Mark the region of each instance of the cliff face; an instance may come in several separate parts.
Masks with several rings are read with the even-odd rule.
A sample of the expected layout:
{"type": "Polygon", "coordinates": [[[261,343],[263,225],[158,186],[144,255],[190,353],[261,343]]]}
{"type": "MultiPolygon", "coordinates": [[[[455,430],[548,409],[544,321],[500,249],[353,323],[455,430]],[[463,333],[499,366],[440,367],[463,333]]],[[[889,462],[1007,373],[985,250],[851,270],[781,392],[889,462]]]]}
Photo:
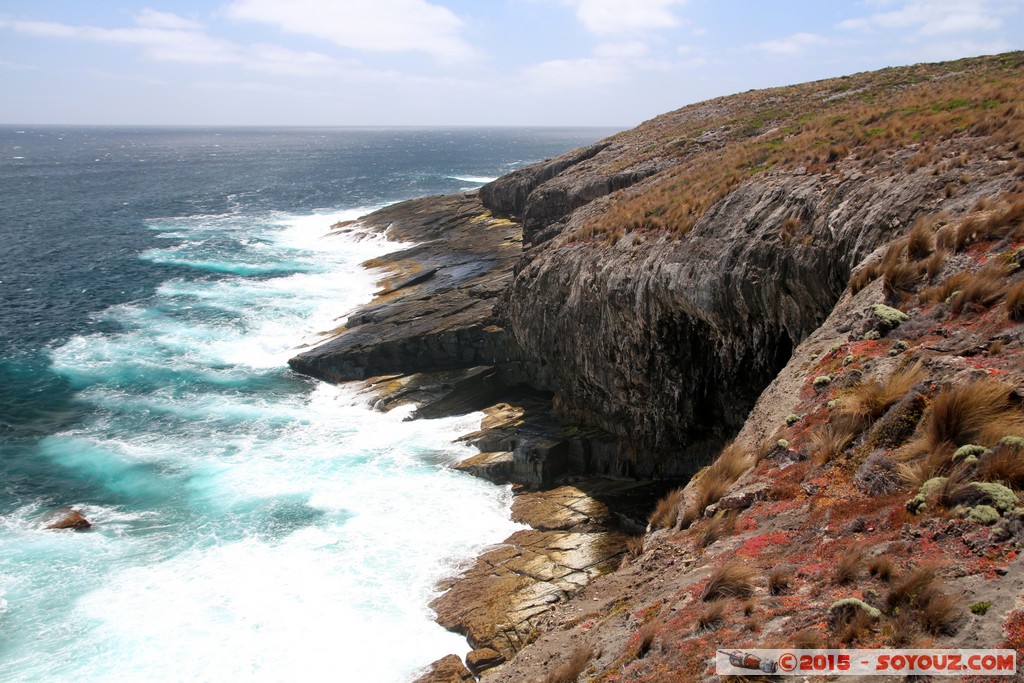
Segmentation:
{"type": "Polygon", "coordinates": [[[675,476],[690,475],[739,429],[758,396],[787,361],[793,349],[824,320],[843,291],[852,269],[877,247],[910,228],[918,216],[940,210],[956,215],[1013,185],[1019,147],[1022,55],[1014,54],[947,64],[915,66],[723,98],[683,108],[589,147],[519,170],[480,189],[479,197],[429,198],[392,207],[365,219],[369,225],[421,242],[414,250],[388,259],[400,271],[414,261],[405,284],[353,315],[342,335],[291,360],[294,368],[334,382],[376,375],[493,367],[497,386],[524,384],[552,394],[555,413],[567,423],[604,430],[622,440],[618,456],[594,460],[599,470],[675,476]]]}
{"type": "Polygon", "coordinates": [[[659,458],[663,473],[688,474],[707,463],[711,454],[738,431],[758,395],[785,364],[795,346],[820,325],[845,288],[852,268],[874,249],[914,222],[916,216],[941,204],[949,211],[961,211],[982,197],[997,193],[1006,181],[998,178],[978,183],[951,202],[943,194],[949,176],[924,168],[898,178],[865,176],[843,171],[827,175],[779,174],[748,181],[703,216],[684,240],[636,231],[611,244],[599,241],[577,243],[556,239],[530,249],[503,304],[512,332],[527,355],[540,361],[539,383],[556,392],[555,407],[567,421],[598,426],[625,439],[637,452],[659,458]],[[791,216],[800,216],[799,234],[787,240],[782,237],[782,224],[791,216]]]}
{"type": "MultiPolygon", "coordinates": [[[[983,197],[995,196],[1012,184],[1013,141],[991,140],[991,129],[981,126],[926,141],[912,131],[888,141],[882,150],[821,131],[808,144],[792,120],[814,114],[827,119],[859,114],[870,136],[881,114],[843,96],[850,91],[914,100],[917,108],[948,106],[949,69],[868,75],[708,102],[678,111],[590,148],[495,181],[480,192],[487,207],[522,216],[526,249],[501,310],[519,346],[534,360],[532,382],[555,393],[555,409],[564,420],[602,428],[621,437],[636,457],[654,461],[661,474],[689,475],[738,430],[757,397],[787,361],[794,347],[822,323],[843,291],[852,269],[877,247],[910,228],[917,216],[940,209],[959,215],[983,197]],[[693,187],[708,182],[706,169],[728,156],[730,146],[752,149],[752,159],[739,155],[739,178],[732,167],[717,171],[728,192],[709,190],[692,200],[693,187]],[[691,201],[687,231],[682,234],[659,216],[675,201],[691,201]],[[628,217],[614,214],[625,202],[645,209],[628,217]],[[928,78],[945,81],[931,92],[928,78]],[[770,168],[743,166],[757,161],[770,168]]],[[[995,64],[970,62],[958,73],[963,82],[978,78],[995,64]]],[[[994,70],[1020,79],[1020,57],[994,70]]]]}

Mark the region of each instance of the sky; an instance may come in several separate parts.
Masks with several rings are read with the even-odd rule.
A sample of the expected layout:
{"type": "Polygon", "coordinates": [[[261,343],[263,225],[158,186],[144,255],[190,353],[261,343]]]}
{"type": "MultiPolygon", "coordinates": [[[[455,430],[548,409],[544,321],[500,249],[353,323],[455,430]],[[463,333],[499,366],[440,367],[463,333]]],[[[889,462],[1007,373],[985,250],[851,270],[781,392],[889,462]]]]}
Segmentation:
{"type": "Polygon", "coordinates": [[[476,125],[605,126],[625,128],[689,103],[751,89],[789,84],[886,67],[1024,49],[1024,0],[208,0],[94,0],[0,0],[0,124],[403,126],[476,125]]]}

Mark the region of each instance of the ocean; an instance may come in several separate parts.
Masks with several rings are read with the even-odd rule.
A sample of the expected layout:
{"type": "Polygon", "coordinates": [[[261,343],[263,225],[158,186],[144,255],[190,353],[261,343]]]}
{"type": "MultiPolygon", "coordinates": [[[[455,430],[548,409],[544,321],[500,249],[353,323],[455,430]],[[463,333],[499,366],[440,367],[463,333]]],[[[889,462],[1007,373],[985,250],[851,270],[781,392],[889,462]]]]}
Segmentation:
{"type": "Polygon", "coordinates": [[[510,490],[453,471],[447,466],[469,453],[453,439],[477,427],[480,415],[408,421],[408,410],[375,413],[347,387],[323,384],[291,373],[285,361],[373,295],[375,275],[359,264],[398,247],[379,236],[329,236],[331,224],[406,198],[465,190],[528,163],[592,142],[614,131],[587,129],[231,129],[1,127],[0,132],[0,681],[407,681],[437,657],[469,649],[463,639],[434,625],[428,605],[439,579],[457,572],[485,545],[499,541],[518,527],[509,521],[510,490]],[[85,532],[43,530],[46,513],[73,505],[95,525],[85,532]]]}

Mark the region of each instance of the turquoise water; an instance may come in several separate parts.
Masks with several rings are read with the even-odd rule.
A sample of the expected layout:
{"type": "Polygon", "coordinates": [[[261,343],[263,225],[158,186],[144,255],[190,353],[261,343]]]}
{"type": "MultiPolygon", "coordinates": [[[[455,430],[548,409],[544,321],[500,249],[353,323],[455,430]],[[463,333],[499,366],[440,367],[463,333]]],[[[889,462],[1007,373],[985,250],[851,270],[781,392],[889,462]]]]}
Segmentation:
{"type": "Polygon", "coordinates": [[[406,196],[468,188],[515,166],[597,139],[596,131],[192,131],[32,130],[0,129],[0,189],[5,190],[0,226],[7,247],[0,258],[1,340],[0,381],[0,681],[404,681],[439,655],[467,650],[465,641],[433,624],[428,606],[437,580],[456,571],[483,546],[500,540],[516,528],[508,519],[509,492],[445,467],[469,452],[452,439],[477,427],[480,415],[406,422],[407,411],[373,412],[351,388],[321,384],[288,372],[286,359],[342,322],[345,312],[372,297],[374,276],[359,264],[396,247],[376,235],[328,236],[329,225],[406,196]],[[39,522],[48,511],[73,505],[95,524],[88,532],[44,531],[39,522]]]}

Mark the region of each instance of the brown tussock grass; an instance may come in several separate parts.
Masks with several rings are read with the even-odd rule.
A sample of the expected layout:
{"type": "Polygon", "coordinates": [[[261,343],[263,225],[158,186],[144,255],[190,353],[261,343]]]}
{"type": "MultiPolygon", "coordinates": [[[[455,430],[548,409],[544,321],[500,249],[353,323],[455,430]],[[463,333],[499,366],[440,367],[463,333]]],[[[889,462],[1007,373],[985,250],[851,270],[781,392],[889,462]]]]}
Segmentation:
{"type": "Polygon", "coordinates": [[[916,262],[898,262],[886,268],[883,273],[883,287],[886,297],[891,301],[898,301],[903,297],[915,291],[916,287],[923,279],[926,273],[926,268],[923,264],[916,262]]]}
{"type": "Polygon", "coordinates": [[[725,613],[726,603],[722,600],[714,600],[707,605],[698,613],[696,621],[696,626],[698,630],[714,630],[723,622],[725,613]]]}
{"type": "Polygon", "coordinates": [[[907,239],[907,248],[908,258],[916,260],[920,260],[926,258],[932,254],[934,249],[933,241],[933,233],[935,221],[935,216],[922,217],[916,221],[914,226],[908,234],[907,239]]]}
{"type": "Polygon", "coordinates": [[[950,444],[944,444],[932,451],[928,452],[914,460],[900,463],[898,468],[899,476],[911,490],[916,491],[928,480],[947,473],[952,469],[952,455],[955,449],[950,444]]]}
{"type": "Polygon", "coordinates": [[[796,649],[819,649],[825,646],[825,642],[820,633],[813,629],[803,629],[792,636],[792,647],[796,649]]]}
{"type": "Polygon", "coordinates": [[[638,642],[636,654],[636,658],[642,658],[649,652],[655,639],[660,632],[662,624],[657,620],[653,620],[644,624],[638,632],[638,642]]]}
{"type": "Polygon", "coordinates": [[[883,380],[874,380],[857,384],[850,391],[841,401],[839,413],[846,416],[856,424],[866,426],[879,418],[893,405],[905,396],[912,388],[927,376],[922,362],[919,361],[913,365],[892,374],[883,380]]]}
{"type": "Polygon", "coordinates": [[[843,645],[850,645],[860,640],[867,633],[868,633],[874,624],[875,620],[863,610],[858,609],[855,614],[837,626],[836,640],[843,645]]]}
{"type": "Polygon", "coordinates": [[[947,259],[947,252],[942,250],[935,250],[925,262],[925,273],[928,278],[931,279],[935,278],[941,271],[947,259]]]}
{"type": "Polygon", "coordinates": [[[835,584],[841,585],[850,583],[857,579],[864,564],[864,552],[859,546],[853,546],[844,553],[837,564],[833,573],[832,579],[835,584]]]}
{"type": "Polygon", "coordinates": [[[544,679],[544,683],[574,683],[587,667],[595,652],[591,646],[583,646],[576,649],[568,660],[549,672],[544,679]]]}
{"type": "Polygon", "coordinates": [[[871,576],[883,582],[888,582],[895,575],[895,566],[890,556],[886,555],[877,555],[870,560],[868,564],[868,571],[871,576]]]}
{"type": "Polygon", "coordinates": [[[886,597],[886,603],[890,611],[903,610],[911,611],[915,619],[922,628],[933,635],[950,635],[954,633],[959,622],[962,612],[959,602],[945,591],[942,580],[939,578],[936,565],[928,564],[916,568],[895,581],[886,597]]]}
{"type": "MultiPolygon", "coordinates": [[[[948,252],[953,250],[955,243],[955,236],[956,228],[952,225],[947,224],[937,230],[935,237],[935,247],[937,251],[948,252]]],[[[949,197],[948,193],[946,196],[949,197]]]]}
{"type": "Polygon", "coordinates": [[[852,274],[849,282],[849,286],[852,293],[856,294],[869,284],[877,279],[881,273],[880,264],[876,262],[872,262],[856,271],[852,274]]]}
{"type": "Polygon", "coordinates": [[[737,515],[735,511],[724,514],[719,514],[709,520],[696,532],[695,539],[696,546],[701,549],[708,547],[716,541],[731,534],[735,530],[737,515]]]}
{"type": "Polygon", "coordinates": [[[1005,264],[998,263],[992,265],[988,265],[964,280],[958,292],[950,301],[950,309],[959,314],[967,304],[973,304],[986,308],[990,307],[1005,295],[1008,273],[1005,264]]]}
{"type": "Polygon", "coordinates": [[[911,611],[903,609],[898,611],[887,619],[882,629],[882,634],[887,645],[891,647],[906,647],[916,643],[919,633],[918,626],[911,611]]]}
{"type": "Polygon", "coordinates": [[[998,482],[1014,489],[1024,488],[1024,451],[1009,443],[999,443],[992,449],[981,456],[978,463],[978,474],[983,481],[998,482]]]}
{"type": "Polygon", "coordinates": [[[677,488],[658,501],[657,505],[649,518],[649,524],[652,529],[673,528],[677,523],[681,505],[683,500],[684,488],[677,488]]]}
{"type": "Polygon", "coordinates": [[[770,595],[781,595],[789,589],[792,577],[792,572],[786,569],[777,567],[770,571],[767,578],[768,582],[768,590],[770,595]]]}
{"type": "Polygon", "coordinates": [[[715,567],[701,595],[701,599],[706,602],[711,602],[723,598],[734,597],[747,598],[753,595],[755,573],[753,568],[737,561],[730,561],[715,567]]]}
{"type": "Polygon", "coordinates": [[[837,458],[861,431],[852,420],[844,419],[839,419],[812,430],[809,439],[809,444],[813,454],[812,462],[817,466],[822,466],[837,458]]]}
{"type": "Polygon", "coordinates": [[[907,460],[927,454],[933,454],[952,450],[964,444],[994,445],[1005,435],[1021,433],[1024,428],[1024,415],[1011,401],[1012,387],[998,381],[986,378],[968,384],[944,387],[933,400],[923,429],[902,451],[901,456],[907,460]]]}
{"type": "Polygon", "coordinates": [[[1024,322],[1024,281],[1019,281],[1011,286],[1007,291],[1005,301],[1007,318],[1012,321],[1017,322],[1024,322]]]}
{"type": "Polygon", "coordinates": [[[960,291],[970,278],[970,274],[961,272],[951,276],[936,286],[930,287],[922,291],[921,295],[921,299],[928,302],[937,303],[946,301],[952,295],[956,292],[960,291]]]}
{"type": "Polygon", "coordinates": [[[721,452],[716,460],[707,468],[694,483],[691,502],[683,512],[680,526],[685,528],[701,516],[708,507],[721,499],[728,490],[754,463],[754,454],[734,443],[730,443],[721,452]]]}

